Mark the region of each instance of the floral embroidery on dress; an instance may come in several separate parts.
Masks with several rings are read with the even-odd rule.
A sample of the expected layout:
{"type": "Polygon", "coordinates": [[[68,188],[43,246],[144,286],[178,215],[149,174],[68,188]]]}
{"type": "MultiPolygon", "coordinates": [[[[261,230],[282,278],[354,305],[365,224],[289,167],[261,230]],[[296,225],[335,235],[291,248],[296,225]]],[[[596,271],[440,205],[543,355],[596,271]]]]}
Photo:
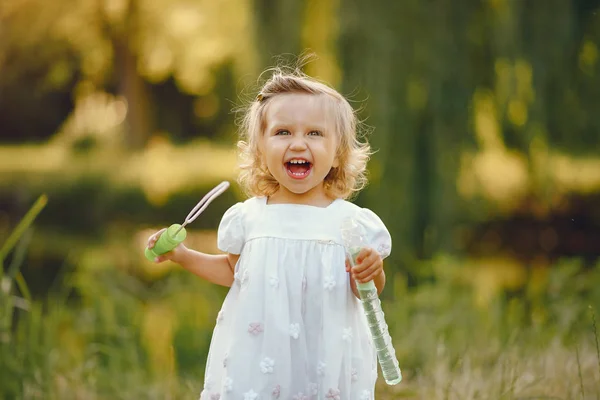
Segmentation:
{"type": "Polygon", "coordinates": [[[300,330],[300,326],[299,323],[292,323],[289,328],[290,336],[295,339],[298,339],[300,330]]]}
{"type": "Polygon", "coordinates": [[[292,399],[293,400],[309,400],[309,397],[303,393],[301,392],[299,392],[299,393],[293,396],[292,399]]]}
{"type": "Polygon", "coordinates": [[[248,331],[251,334],[256,336],[257,335],[263,332],[263,327],[261,323],[259,322],[253,322],[249,324],[248,331]]]}
{"type": "Polygon", "coordinates": [[[356,369],[357,368],[352,368],[351,373],[351,380],[352,382],[356,382],[358,379],[358,373],[356,369]]]}
{"type": "Polygon", "coordinates": [[[249,391],[244,393],[244,400],[255,400],[258,398],[258,394],[252,390],[249,391]]]}
{"type": "Polygon", "coordinates": [[[220,394],[218,393],[213,393],[210,398],[212,400],[220,400],[220,394]]]}
{"type": "Polygon", "coordinates": [[[325,289],[330,291],[335,287],[336,283],[333,276],[329,275],[324,280],[324,287],[325,289]]]}
{"type": "Polygon", "coordinates": [[[350,327],[343,329],[342,338],[343,341],[350,342],[352,339],[353,335],[352,328],[350,327]]]}
{"type": "Polygon", "coordinates": [[[318,386],[316,383],[310,382],[308,386],[309,390],[309,395],[314,396],[316,396],[318,393],[318,386]]]}
{"type": "Polygon", "coordinates": [[[323,376],[325,373],[326,363],[325,363],[321,361],[318,364],[317,369],[317,373],[319,376],[323,376]]]}
{"type": "Polygon", "coordinates": [[[273,373],[275,362],[273,359],[266,357],[261,361],[260,366],[261,372],[264,374],[268,374],[273,373]]]}
{"type": "Polygon", "coordinates": [[[279,285],[279,281],[278,277],[274,276],[271,276],[269,279],[269,283],[273,288],[277,288],[279,285]]]}
{"type": "Polygon", "coordinates": [[[229,377],[226,377],[224,381],[224,388],[226,392],[231,392],[233,388],[233,379],[229,377]]]}
{"type": "Polygon", "coordinates": [[[277,385],[273,388],[272,392],[272,396],[277,399],[280,397],[281,390],[280,385],[277,385]]]}
{"type": "Polygon", "coordinates": [[[340,394],[340,390],[338,389],[330,388],[326,395],[326,399],[335,400],[341,400],[340,394]]]}
{"type": "Polygon", "coordinates": [[[361,393],[360,400],[371,400],[371,395],[369,391],[367,390],[363,390],[361,393]]]}
{"type": "Polygon", "coordinates": [[[223,367],[225,368],[227,365],[228,357],[228,353],[225,353],[223,361],[223,367]]]}

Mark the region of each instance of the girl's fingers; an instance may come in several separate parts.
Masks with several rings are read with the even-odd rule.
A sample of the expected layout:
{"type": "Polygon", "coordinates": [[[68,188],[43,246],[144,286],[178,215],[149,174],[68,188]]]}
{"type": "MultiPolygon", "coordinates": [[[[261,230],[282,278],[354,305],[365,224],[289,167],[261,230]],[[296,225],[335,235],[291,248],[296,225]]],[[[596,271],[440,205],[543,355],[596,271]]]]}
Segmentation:
{"type": "Polygon", "coordinates": [[[154,260],[155,263],[160,263],[165,261],[170,260],[173,253],[172,251],[166,253],[156,257],[154,260]]]}
{"type": "Polygon", "coordinates": [[[377,275],[378,271],[379,271],[383,268],[382,267],[380,263],[375,262],[375,263],[370,264],[367,268],[362,271],[354,273],[355,280],[356,280],[362,283],[362,282],[366,282],[365,278],[366,278],[372,275],[377,275]]]}
{"type": "Polygon", "coordinates": [[[374,261],[370,260],[373,254],[370,248],[363,248],[356,257],[354,266],[350,265],[348,259],[346,260],[347,270],[352,271],[354,277],[354,275],[363,271],[374,261]]]}
{"type": "Polygon", "coordinates": [[[358,264],[360,264],[373,253],[371,248],[363,248],[361,250],[356,258],[357,265],[358,264]]]}
{"type": "Polygon", "coordinates": [[[167,228],[163,228],[156,233],[150,236],[148,240],[147,247],[149,248],[153,248],[154,246],[154,245],[160,236],[166,229],[167,228]]]}
{"type": "Polygon", "coordinates": [[[353,269],[353,272],[357,273],[357,274],[362,272],[369,268],[372,264],[377,263],[379,255],[375,252],[371,251],[369,251],[364,258],[357,263],[353,269]]]}
{"type": "Polygon", "coordinates": [[[375,272],[364,278],[360,280],[357,281],[360,283],[365,283],[373,280],[382,272],[375,272]]]}
{"type": "Polygon", "coordinates": [[[379,275],[383,269],[382,264],[379,258],[379,254],[371,248],[363,248],[356,258],[356,264],[353,268],[346,258],[346,271],[351,273],[353,279],[358,282],[362,283],[370,281],[379,275]]]}

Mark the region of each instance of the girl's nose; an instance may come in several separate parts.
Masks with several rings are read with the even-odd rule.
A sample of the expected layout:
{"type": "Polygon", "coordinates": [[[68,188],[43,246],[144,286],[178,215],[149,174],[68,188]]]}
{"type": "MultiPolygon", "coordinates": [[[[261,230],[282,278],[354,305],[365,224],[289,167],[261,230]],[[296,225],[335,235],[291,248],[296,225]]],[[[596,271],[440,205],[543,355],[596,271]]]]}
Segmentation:
{"type": "Polygon", "coordinates": [[[293,137],[292,144],[291,142],[290,149],[293,150],[297,151],[299,150],[303,150],[306,148],[306,144],[305,139],[303,135],[298,135],[293,137]]]}

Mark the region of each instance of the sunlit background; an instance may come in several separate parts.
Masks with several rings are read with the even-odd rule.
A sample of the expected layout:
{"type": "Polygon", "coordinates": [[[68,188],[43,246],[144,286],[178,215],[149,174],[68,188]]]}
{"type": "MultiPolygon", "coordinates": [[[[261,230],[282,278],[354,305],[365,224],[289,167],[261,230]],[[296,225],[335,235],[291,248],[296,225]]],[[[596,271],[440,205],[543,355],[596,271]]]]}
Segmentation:
{"type": "MultiPolygon", "coordinates": [[[[370,185],[354,201],[375,211],[392,232],[394,248],[385,266],[388,278],[382,301],[404,377],[403,383],[392,388],[379,381],[376,399],[596,399],[600,394],[600,354],[597,329],[600,306],[600,0],[420,0],[3,0],[0,4],[0,247],[0,399],[191,399],[199,397],[212,329],[226,289],[205,283],[173,264],[153,265],[143,257],[144,242],[155,229],[181,221],[201,197],[219,181],[236,181],[236,110],[255,95],[261,72],[275,64],[292,63],[299,54],[315,54],[304,71],[333,85],[355,105],[376,151],[370,163],[370,185]]],[[[189,247],[217,253],[215,230],[224,211],[244,196],[235,184],[189,227],[189,247]]]]}

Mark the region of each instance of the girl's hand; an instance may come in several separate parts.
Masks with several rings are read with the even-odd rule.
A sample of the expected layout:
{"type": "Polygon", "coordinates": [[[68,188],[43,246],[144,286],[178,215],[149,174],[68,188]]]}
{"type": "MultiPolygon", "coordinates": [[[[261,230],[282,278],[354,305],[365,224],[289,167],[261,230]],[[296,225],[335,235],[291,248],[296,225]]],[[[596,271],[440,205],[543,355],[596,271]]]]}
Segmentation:
{"type": "MultiPolygon", "coordinates": [[[[185,253],[188,249],[181,243],[172,250],[155,258],[154,263],[160,263],[169,260],[176,263],[180,263],[180,261],[185,253]]],[[[167,228],[163,228],[148,238],[147,247],[152,249],[159,238],[162,233],[166,231],[167,228]]]]}
{"type": "Polygon", "coordinates": [[[348,258],[346,261],[346,271],[349,272],[354,280],[360,283],[365,283],[375,279],[383,272],[383,261],[379,253],[371,248],[363,248],[356,258],[356,265],[352,268],[348,258]]]}

